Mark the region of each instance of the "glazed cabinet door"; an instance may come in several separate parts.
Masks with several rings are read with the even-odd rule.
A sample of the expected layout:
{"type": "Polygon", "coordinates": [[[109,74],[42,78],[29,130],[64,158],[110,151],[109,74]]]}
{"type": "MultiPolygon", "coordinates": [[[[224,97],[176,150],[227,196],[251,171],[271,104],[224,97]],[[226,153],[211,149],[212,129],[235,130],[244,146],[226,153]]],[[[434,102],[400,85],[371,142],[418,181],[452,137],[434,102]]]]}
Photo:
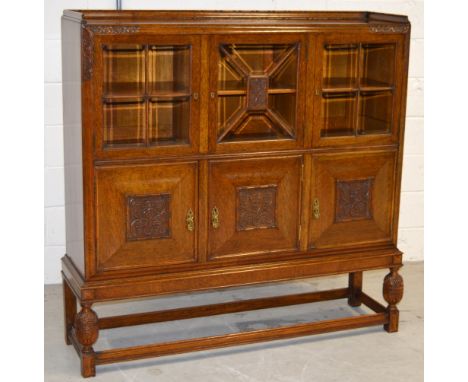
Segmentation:
{"type": "Polygon", "coordinates": [[[102,166],[96,168],[96,201],[97,269],[98,273],[114,270],[133,270],[196,262],[197,186],[198,167],[196,162],[174,164],[102,166]]]}
{"type": "Polygon", "coordinates": [[[266,149],[279,149],[301,147],[303,140],[304,81],[300,80],[305,76],[305,38],[303,34],[275,34],[265,35],[258,34],[246,35],[217,35],[212,37],[210,47],[210,123],[209,142],[210,150],[218,152],[251,151],[266,149]]]}
{"type": "Polygon", "coordinates": [[[395,193],[395,177],[396,153],[392,151],[375,153],[362,152],[342,154],[320,154],[313,157],[312,164],[311,219],[309,229],[309,248],[343,247],[361,244],[372,244],[382,242],[392,242],[392,221],[395,193]]]}
{"type": "Polygon", "coordinates": [[[314,147],[341,145],[395,144],[398,140],[400,108],[402,93],[404,65],[404,35],[382,35],[372,34],[366,35],[326,34],[320,36],[316,45],[317,64],[316,68],[313,143],[314,147]]]}
{"type": "Polygon", "coordinates": [[[200,59],[200,39],[196,36],[172,36],[168,35],[146,36],[120,36],[96,36],[95,47],[96,62],[94,82],[96,126],[95,137],[95,155],[99,158],[119,158],[142,157],[161,155],[178,155],[198,151],[200,59]]]}
{"type": "Polygon", "coordinates": [[[294,251],[299,248],[298,234],[300,218],[300,206],[302,156],[286,156],[261,159],[212,160],[209,164],[209,179],[208,183],[209,203],[209,244],[208,253],[210,259],[234,257],[245,257],[266,254],[273,256],[275,252],[294,251]]]}

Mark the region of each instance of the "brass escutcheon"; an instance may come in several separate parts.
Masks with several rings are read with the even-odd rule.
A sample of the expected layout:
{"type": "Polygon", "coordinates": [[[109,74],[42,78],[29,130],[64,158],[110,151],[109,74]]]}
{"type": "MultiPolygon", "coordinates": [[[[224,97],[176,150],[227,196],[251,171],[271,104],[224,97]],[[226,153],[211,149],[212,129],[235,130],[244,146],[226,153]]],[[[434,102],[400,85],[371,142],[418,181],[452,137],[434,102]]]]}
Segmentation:
{"type": "Polygon", "coordinates": [[[220,227],[219,216],[219,211],[216,206],[214,208],[213,206],[211,217],[212,223],[212,227],[216,229],[220,227]]]}
{"type": "Polygon", "coordinates": [[[320,206],[319,201],[316,197],[313,202],[313,213],[314,219],[319,219],[320,215],[320,206]]]}
{"type": "Polygon", "coordinates": [[[189,209],[186,216],[186,226],[188,231],[192,232],[194,229],[195,222],[194,221],[194,214],[191,208],[189,208],[189,209]]]}

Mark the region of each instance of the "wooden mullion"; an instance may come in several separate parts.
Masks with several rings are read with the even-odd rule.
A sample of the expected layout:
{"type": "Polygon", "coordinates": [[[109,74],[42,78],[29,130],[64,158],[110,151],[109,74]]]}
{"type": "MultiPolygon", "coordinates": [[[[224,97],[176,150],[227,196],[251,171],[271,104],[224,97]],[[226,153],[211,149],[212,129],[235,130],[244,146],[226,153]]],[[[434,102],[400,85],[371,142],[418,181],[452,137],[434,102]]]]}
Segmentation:
{"type": "Polygon", "coordinates": [[[240,121],[242,121],[246,116],[246,112],[247,112],[246,108],[242,108],[242,109],[228,119],[225,124],[226,128],[223,131],[218,137],[218,142],[222,141],[227,135],[230,131],[236,132],[235,131],[239,124],[240,126],[240,121]]]}
{"type": "Polygon", "coordinates": [[[363,67],[362,63],[363,59],[363,56],[362,43],[358,43],[358,55],[357,59],[358,63],[357,72],[357,82],[356,87],[357,87],[355,104],[356,103],[355,107],[354,134],[356,137],[358,134],[358,130],[360,118],[359,117],[360,106],[361,90],[361,82],[363,67]]]}
{"type": "Polygon", "coordinates": [[[297,49],[298,48],[297,44],[295,44],[287,50],[277,62],[273,63],[270,67],[266,69],[266,72],[269,77],[272,77],[278,69],[280,69],[282,66],[297,49]]]}
{"type": "Polygon", "coordinates": [[[149,91],[148,86],[149,88],[149,83],[148,79],[149,75],[149,46],[147,43],[145,46],[145,89],[144,93],[145,105],[145,124],[144,128],[145,134],[145,142],[146,146],[149,146],[150,138],[150,107],[149,91]]]}

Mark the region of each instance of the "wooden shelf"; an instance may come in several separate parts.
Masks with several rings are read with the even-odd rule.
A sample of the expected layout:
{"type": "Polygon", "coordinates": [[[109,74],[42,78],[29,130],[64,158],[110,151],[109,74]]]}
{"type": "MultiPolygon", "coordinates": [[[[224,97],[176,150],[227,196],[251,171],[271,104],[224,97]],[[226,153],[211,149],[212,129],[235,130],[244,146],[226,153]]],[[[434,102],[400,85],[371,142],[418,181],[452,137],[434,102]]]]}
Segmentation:
{"type": "MultiPolygon", "coordinates": [[[[220,96],[243,96],[247,95],[247,91],[246,89],[242,90],[236,90],[218,90],[217,95],[220,96]]],[[[294,88],[269,88],[268,90],[268,94],[294,94],[296,93],[296,89],[294,88]]]]}
{"type": "Polygon", "coordinates": [[[268,94],[294,94],[296,93],[296,89],[294,88],[269,88],[268,90],[268,94]]]}
{"type": "Polygon", "coordinates": [[[147,96],[151,99],[172,99],[183,98],[187,98],[191,96],[191,93],[187,92],[175,91],[162,91],[158,92],[153,92],[147,96]]]}
{"type": "Polygon", "coordinates": [[[141,95],[121,94],[117,95],[115,94],[111,95],[107,95],[103,97],[103,102],[107,103],[120,102],[143,102],[148,99],[151,100],[158,100],[162,99],[166,100],[177,99],[190,98],[191,94],[187,92],[168,92],[165,91],[161,92],[155,92],[148,95],[141,95]]]}
{"type": "Polygon", "coordinates": [[[371,92],[372,91],[392,91],[394,88],[394,86],[387,83],[365,78],[361,79],[361,82],[359,86],[356,83],[354,86],[350,85],[353,81],[349,79],[343,78],[333,78],[328,80],[324,80],[323,84],[322,93],[351,93],[361,91],[371,92]]]}
{"type": "Polygon", "coordinates": [[[218,96],[239,96],[246,95],[247,93],[246,89],[235,89],[231,90],[218,90],[217,93],[218,96]]]}

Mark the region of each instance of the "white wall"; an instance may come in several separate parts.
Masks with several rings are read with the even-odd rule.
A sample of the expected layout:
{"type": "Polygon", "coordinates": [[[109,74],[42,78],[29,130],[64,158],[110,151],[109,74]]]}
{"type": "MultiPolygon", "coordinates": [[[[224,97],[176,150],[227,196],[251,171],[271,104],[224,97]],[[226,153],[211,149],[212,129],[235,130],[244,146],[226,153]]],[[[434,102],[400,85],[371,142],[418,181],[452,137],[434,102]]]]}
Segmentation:
{"type": "MultiPolygon", "coordinates": [[[[423,260],[423,96],[424,82],[423,59],[424,31],[423,26],[423,1],[387,0],[354,1],[348,0],[257,0],[253,3],[247,0],[239,0],[235,2],[224,0],[174,0],[170,1],[152,0],[123,0],[123,9],[233,9],[231,4],[235,4],[235,9],[304,10],[367,10],[408,15],[412,24],[412,31],[409,80],[404,164],[399,237],[399,247],[405,254],[404,260],[423,260]]],[[[45,0],[45,7],[45,284],[60,283],[60,259],[65,252],[63,150],[61,76],[60,17],[64,9],[115,9],[115,0],[45,0]]]]}

